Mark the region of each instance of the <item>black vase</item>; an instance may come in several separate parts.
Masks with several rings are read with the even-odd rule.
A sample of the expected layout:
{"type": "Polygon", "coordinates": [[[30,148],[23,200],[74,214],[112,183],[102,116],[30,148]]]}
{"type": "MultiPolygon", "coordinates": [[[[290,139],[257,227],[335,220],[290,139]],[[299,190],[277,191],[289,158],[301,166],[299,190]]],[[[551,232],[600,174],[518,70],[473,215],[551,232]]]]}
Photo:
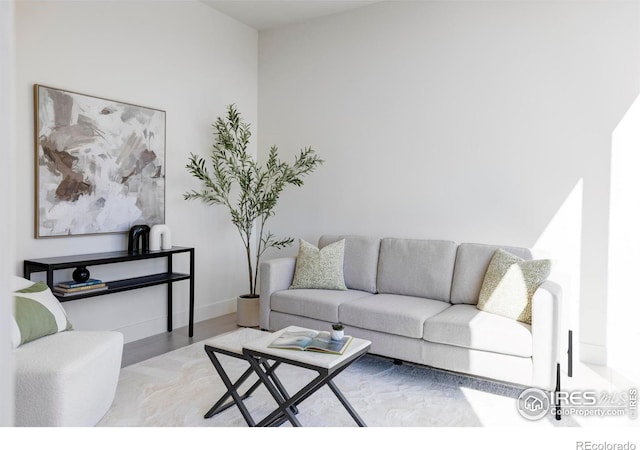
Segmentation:
{"type": "Polygon", "coordinates": [[[149,243],[150,227],[146,225],[135,225],[129,230],[128,245],[128,251],[130,254],[137,253],[148,253],[149,249],[149,243]]]}
{"type": "Polygon", "coordinates": [[[74,281],[79,282],[84,282],[90,279],[90,273],[88,269],[83,266],[81,266],[76,268],[72,274],[72,277],[74,281]]]}

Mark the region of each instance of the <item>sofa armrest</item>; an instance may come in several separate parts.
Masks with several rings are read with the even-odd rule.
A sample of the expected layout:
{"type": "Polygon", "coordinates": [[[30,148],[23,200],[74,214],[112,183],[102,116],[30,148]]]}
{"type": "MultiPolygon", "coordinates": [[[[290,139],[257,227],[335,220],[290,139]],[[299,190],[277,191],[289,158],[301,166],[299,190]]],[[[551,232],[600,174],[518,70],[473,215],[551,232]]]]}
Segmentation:
{"type": "Polygon", "coordinates": [[[533,345],[533,385],[554,391],[556,382],[556,366],[559,361],[561,337],[562,297],[562,288],[558,283],[551,281],[545,281],[534,294],[532,301],[532,328],[531,326],[533,345]]]}
{"type": "Polygon", "coordinates": [[[261,263],[260,268],[260,327],[269,331],[270,301],[271,294],[275,292],[288,289],[292,283],[295,269],[296,257],[283,257],[269,260],[261,263]]]}

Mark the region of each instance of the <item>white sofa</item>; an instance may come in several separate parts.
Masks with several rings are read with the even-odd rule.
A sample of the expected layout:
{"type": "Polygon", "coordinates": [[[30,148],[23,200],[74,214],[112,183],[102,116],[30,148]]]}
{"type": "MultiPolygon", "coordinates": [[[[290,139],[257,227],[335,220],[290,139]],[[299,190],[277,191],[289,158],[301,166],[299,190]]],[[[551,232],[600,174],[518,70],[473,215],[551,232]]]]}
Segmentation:
{"type": "Polygon", "coordinates": [[[550,391],[556,389],[561,337],[561,286],[553,281],[545,281],[536,291],[532,301],[532,325],[480,310],[476,306],[486,270],[496,249],[501,248],[528,261],[536,256],[531,249],[470,243],[458,244],[452,241],[382,238],[359,236],[322,236],[319,241],[319,248],[345,238],[344,273],[347,290],[289,289],[294,275],[296,258],[292,257],[272,259],[261,263],[260,327],[266,330],[274,330],[293,325],[317,329],[328,329],[331,323],[342,322],[349,334],[372,341],[371,353],[395,359],[520,385],[536,387],[550,391]]]}

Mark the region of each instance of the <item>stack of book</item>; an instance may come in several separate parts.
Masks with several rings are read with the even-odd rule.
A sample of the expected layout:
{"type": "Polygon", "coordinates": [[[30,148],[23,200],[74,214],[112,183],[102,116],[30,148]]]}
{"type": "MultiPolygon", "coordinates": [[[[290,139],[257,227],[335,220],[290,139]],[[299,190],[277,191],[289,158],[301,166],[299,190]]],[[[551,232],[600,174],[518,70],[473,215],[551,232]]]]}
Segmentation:
{"type": "Polygon", "coordinates": [[[96,279],[90,279],[84,282],[68,281],[57,284],[54,288],[55,295],[62,296],[71,296],[84,293],[109,289],[108,286],[103,281],[96,279]]]}

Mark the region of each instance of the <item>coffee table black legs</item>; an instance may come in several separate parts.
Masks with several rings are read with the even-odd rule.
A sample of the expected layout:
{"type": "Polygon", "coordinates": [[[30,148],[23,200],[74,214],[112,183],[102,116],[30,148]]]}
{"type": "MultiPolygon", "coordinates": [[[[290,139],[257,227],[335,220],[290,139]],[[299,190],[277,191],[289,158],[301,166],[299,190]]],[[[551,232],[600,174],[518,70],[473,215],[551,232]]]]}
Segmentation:
{"type": "Polygon", "coordinates": [[[366,427],[365,423],[355,410],[350,404],[342,392],[335,385],[332,380],[328,380],[327,384],[357,424],[361,427],[366,427]]]}
{"type": "Polygon", "coordinates": [[[243,417],[249,426],[255,426],[255,423],[244,404],[243,400],[247,398],[260,383],[258,382],[249,388],[245,394],[240,396],[237,390],[247,379],[253,372],[253,368],[248,368],[234,384],[230,380],[212,349],[205,346],[205,350],[207,354],[227,389],[227,391],[212,407],[205,415],[204,418],[209,418],[227,409],[235,404],[239,409],[243,417]],[[231,397],[233,401],[224,404],[231,397]]]}
{"type": "Polygon", "coordinates": [[[320,354],[312,352],[300,352],[270,348],[274,338],[285,332],[313,331],[294,326],[291,326],[274,333],[245,328],[215,337],[205,343],[204,348],[215,369],[226,387],[226,391],[205,414],[204,418],[209,418],[233,406],[237,406],[247,424],[252,427],[278,426],[287,421],[294,427],[302,426],[298,418],[298,406],[304,401],[324,386],[328,386],[359,427],[366,427],[365,423],[332,380],[368,352],[372,342],[358,338],[351,338],[349,348],[342,354],[320,354]],[[281,364],[297,367],[315,372],[316,376],[291,396],[275,372],[281,364]],[[276,402],[277,407],[265,417],[260,420],[254,419],[245,405],[245,400],[262,384],[276,402]],[[219,360],[219,354],[246,361],[249,365],[235,382],[232,382],[219,360]],[[243,394],[239,390],[247,383],[253,372],[257,377],[243,394]]]}
{"type": "Polygon", "coordinates": [[[277,419],[283,417],[290,421],[293,426],[297,427],[301,426],[295,415],[290,408],[296,408],[296,406],[285,391],[285,395],[280,391],[284,391],[282,384],[278,387],[272,383],[267,373],[262,370],[260,359],[255,359],[251,357],[247,357],[247,359],[255,372],[256,372],[263,384],[279,405],[278,409],[277,409],[256,425],[259,426],[269,426],[277,419]]]}
{"type": "MultiPolygon", "coordinates": [[[[283,387],[277,385],[272,380],[274,379],[263,367],[267,359],[248,352],[244,352],[246,357],[253,369],[269,392],[277,403],[279,407],[255,426],[269,426],[275,419],[284,417],[295,427],[302,426],[292,411],[294,408],[325,385],[328,385],[340,402],[355,421],[359,427],[366,427],[365,423],[332,380],[336,376],[348,367],[348,364],[332,371],[324,370],[320,370],[314,367],[308,366],[306,368],[318,371],[318,376],[298,391],[295,395],[288,397],[283,387]]],[[[279,360],[276,365],[280,363],[279,360]]]]}
{"type": "MultiPolygon", "coordinates": [[[[205,345],[205,351],[222,380],[227,390],[215,404],[210,409],[204,416],[204,418],[209,418],[235,405],[237,406],[246,422],[251,427],[256,426],[255,422],[245,405],[244,402],[263,382],[260,378],[251,385],[244,394],[240,395],[238,390],[254,372],[254,368],[250,367],[237,379],[235,383],[231,381],[215,354],[217,352],[212,348],[205,345]]],[[[265,373],[265,375],[275,387],[276,391],[288,400],[289,396],[275,373],[275,369],[280,365],[280,362],[270,365],[266,360],[262,362],[262,368],[261,373],[265,373]]],[[[288,419],[282,413],[277,417],[271,418],[269,425],[262,426],[278,426],[288,419]]],[[[289,407],[288,412],[295,415],[299,412],[296,405],[289,407]]],[[[228,354],[229,356],[243,358],[234,354],[228,354]]]]}

